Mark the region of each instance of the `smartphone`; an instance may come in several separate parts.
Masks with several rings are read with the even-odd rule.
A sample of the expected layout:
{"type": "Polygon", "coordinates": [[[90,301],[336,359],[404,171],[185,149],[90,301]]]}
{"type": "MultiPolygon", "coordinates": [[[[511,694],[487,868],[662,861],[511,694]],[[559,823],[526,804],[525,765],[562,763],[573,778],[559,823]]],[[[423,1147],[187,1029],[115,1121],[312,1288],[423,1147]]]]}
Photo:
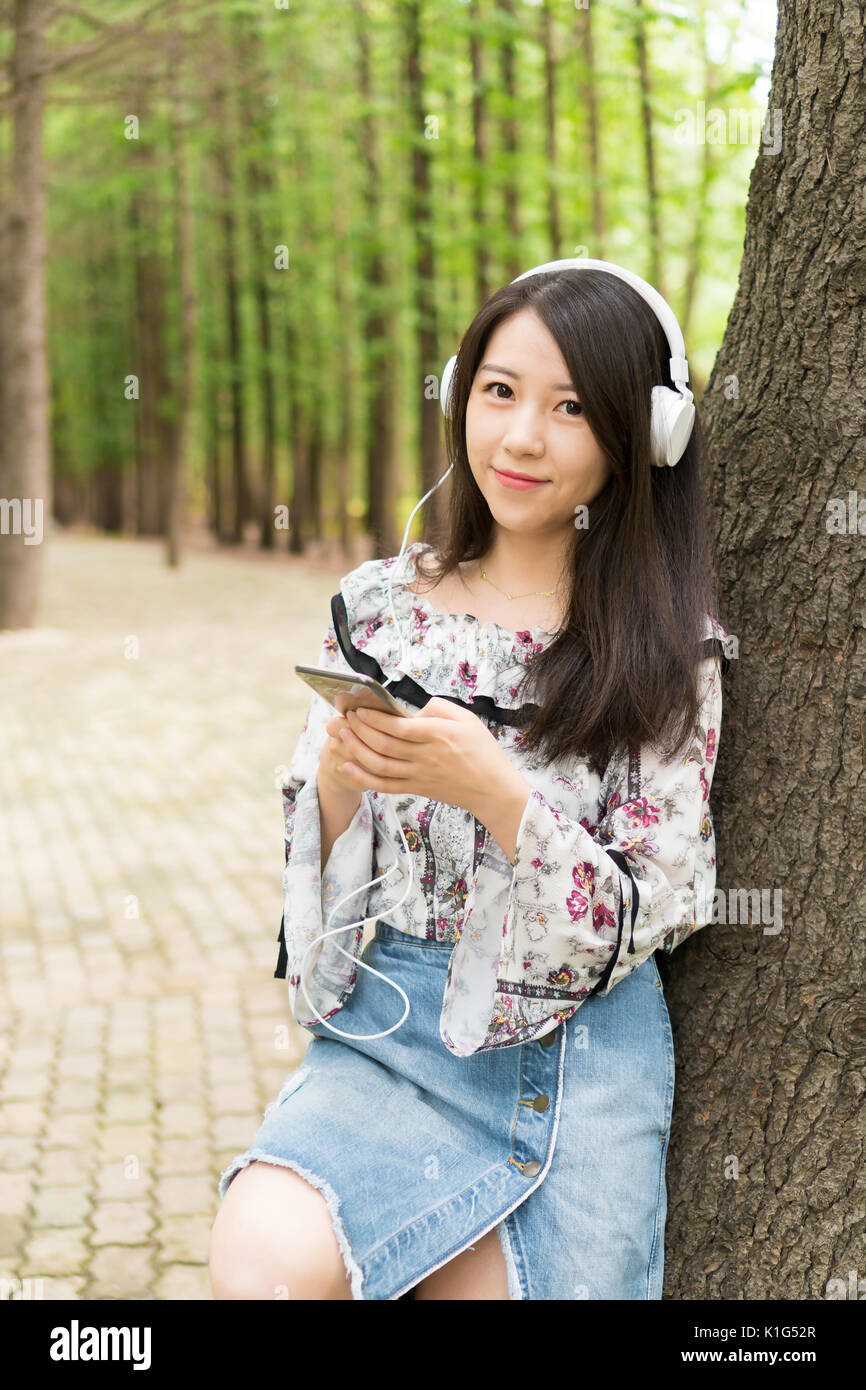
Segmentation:
{"type": "Polygon", "coordinates": [[[342,714],[346,713],[347,709],[367,708],[407,717],[415,717],[410,712],[402,708],[386,688],[373,678],[360,673],[347,674],[307,665],[295,665],[295,671],[313,690],[342,714]]]}

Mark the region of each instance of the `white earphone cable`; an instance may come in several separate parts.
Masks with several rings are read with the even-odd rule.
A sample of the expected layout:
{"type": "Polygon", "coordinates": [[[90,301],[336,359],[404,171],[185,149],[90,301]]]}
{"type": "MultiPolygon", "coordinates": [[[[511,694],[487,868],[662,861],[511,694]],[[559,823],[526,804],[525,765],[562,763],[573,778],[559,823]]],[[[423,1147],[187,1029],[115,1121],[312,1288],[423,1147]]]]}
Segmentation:
{"type": "MultiPolygon", "coordinates": [[[[396,983],[342,947],[336,946],[339,951],[364,969],[384,980],[402,995],[406,1008],[400,1020],[388,1030],[368,1035],[350,1034],[336,1028],[320,1015],[311,1003],[304,979],[304,964],[310,951],[329,935],[361,926],[367,919],[360,919],[332,929],[330,924],[337,909],[352,896],[385,880],[399,865],[399,854],[385,873],[344,895],[332,908],[327,919],[328,925],[320,937],[309,943],[302,955],[299,970],[299,982],[308,1007],[318,1021],[338,1035],[352,1039],[367,1040],[386,1036],[400,1027],[410,1012],[409,1000],[404,990],[396,983]]],[[[445,480],[452,469],[453,464],[421,499],[411,513],[407,522],[399,555],[390,569],[388,581],[388,600],[392,623],[400,641],[400,658],[397,671],[405,675],[404,667],[407,663],[407,651],[404,633],[397,620],[393,604],[393,586],[394,572],[403,558],[412,521],[417,511],[427,499],[445,480]]],[[[392,913],[405,902],[413,885],[413,862],[403,829],[391,800],[393,793],[383,793],[395,820],[408,867],[408,881],[405,892],[399,901],[376,914],[378,919],[392,913]]],[[[395,675],[381,683],[386,686],[399,678],[395,675]]],[[[373,817],[374,828],[377,820],[373,817]]]]}

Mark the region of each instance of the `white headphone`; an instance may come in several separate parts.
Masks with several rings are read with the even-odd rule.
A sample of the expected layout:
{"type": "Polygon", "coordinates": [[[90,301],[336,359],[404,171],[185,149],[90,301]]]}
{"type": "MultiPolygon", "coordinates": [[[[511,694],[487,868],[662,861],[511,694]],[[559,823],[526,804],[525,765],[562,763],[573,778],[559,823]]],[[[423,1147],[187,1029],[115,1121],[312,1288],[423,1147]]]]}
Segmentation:
{"type": "MultiPolygon", "coordinates": [[[[651,419],[652,461],[655,466],[674,466],[683,454],[692,432],[695,417],[694,396],[685,384],[690,378],[683,337],[675,315],[663,297],[647,282],[632,272],[609,262],[584,258],[573,258],[549,262],[522,273],[512,283],[541,272],[563,269],[580,269],[603,270],[623,280],[636,290],[652,308],[664,329],[671,353],[669,369],[675,390],[658,384],[652,388],[651,419]]],[[[457,356],[450,357],[442,373],[440,388],[440,402],[445,417],[450,419],[450,390],[457,356]]]]}

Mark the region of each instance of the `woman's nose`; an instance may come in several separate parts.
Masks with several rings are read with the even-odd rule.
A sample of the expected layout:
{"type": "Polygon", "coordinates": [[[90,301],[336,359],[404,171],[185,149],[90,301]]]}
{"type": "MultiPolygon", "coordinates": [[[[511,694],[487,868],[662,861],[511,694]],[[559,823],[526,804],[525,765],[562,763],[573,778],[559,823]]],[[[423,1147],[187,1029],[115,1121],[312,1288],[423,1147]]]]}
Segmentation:
{"type": "Polygon", "coordinates": [[[539,430],[529,420],[522,424],[513,420],[504,438],[503,444],[507,451],[517,454],[530,454],[539,458],[544,452],[544,442],[539,430]]]}

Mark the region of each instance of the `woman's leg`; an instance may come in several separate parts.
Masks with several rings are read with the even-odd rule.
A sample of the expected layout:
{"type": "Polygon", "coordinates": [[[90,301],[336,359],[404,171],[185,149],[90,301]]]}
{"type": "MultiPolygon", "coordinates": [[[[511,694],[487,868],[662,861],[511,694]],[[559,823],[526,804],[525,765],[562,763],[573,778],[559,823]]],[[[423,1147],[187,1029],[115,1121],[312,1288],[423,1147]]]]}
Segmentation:
{"type": "Polygon", "coordinates": [[[239,1171],[225,1191],[212,1228],[209,1252],[209,1272],[215,1299],[273,1299],[318,1300],[351,1299],[349,1280],[324,1196],[292,1169],[257,1160],[239,1171]]]}
{"type": "Polygon", "coordinates": [[[494,1228],[468,1248],[415,1285],[415,1298],[421,1300],[478,1301],[483,1300],[507,1300],[509,1296],[506,1265],[497,1229],[494,1228]]]}

